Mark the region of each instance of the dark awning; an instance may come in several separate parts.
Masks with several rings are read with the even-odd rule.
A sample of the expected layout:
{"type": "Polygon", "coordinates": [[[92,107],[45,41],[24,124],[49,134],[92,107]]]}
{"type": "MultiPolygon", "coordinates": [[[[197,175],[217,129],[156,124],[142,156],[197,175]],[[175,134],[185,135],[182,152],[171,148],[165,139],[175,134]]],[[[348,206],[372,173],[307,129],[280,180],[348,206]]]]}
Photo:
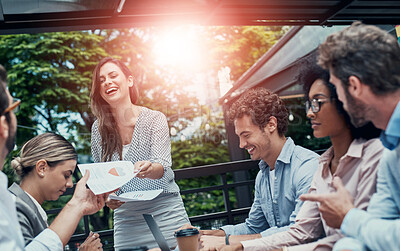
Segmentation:
{"type": "Polygon", "coordinates": [[[25,33],[70,30],[82,30],[86,29],[146,26],[165,24],[233,25],[328,25],[349,24],[354,20],[360,20],[365,23],[384,24],[393,24],[400,23],[400,1],[340,0],[226,0],[0,0],[1,5],[0,12],[0,34],[17,33],[25,33]]]}

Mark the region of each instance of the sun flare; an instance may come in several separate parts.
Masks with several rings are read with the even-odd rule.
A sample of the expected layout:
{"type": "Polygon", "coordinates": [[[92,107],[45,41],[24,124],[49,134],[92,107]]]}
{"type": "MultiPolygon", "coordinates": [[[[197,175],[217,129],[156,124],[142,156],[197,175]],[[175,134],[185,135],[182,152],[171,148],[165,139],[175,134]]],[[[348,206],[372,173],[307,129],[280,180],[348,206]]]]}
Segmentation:
{"type": "Polygon", "coordinates": [[[203,46],[200,41],[201,41],[198,37],[198,27],[192,26],[183,26],[161,31],[155,41],[153,49],[153,54],[155,58],[155,61],[158,65],[186,69],[198,69],[205,65],[203,46]]]}

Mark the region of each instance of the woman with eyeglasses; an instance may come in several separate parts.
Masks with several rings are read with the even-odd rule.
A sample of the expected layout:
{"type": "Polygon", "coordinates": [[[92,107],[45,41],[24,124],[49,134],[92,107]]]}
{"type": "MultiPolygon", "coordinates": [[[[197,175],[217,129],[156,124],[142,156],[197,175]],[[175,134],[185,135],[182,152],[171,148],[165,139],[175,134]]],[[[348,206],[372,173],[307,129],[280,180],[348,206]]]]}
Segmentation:
{"type": "MultiPolygon", "coordinates": [[[[355,128],[351,123],[348,115],[343,108],[343,104],[338,99],[335,88],[329,81],[329,72],[321,68],[314,62],[308,62],[303,65],[298,78],[298,82],[303,85],[306,99],[305,105],[307,116],[310,120],[314,136],[318,138],[329,137],[332,145],[325,153],[320,156],[320,163],[312,181],[309,193],[325,194],[333,191],[332,182],[335,177],[340,177],[344,185],[354,199],[355,206],[365,210],[373,193],[376,189],[377,166],[382,153],[383,147],[378,138],[380,131],[370,123],[360,128],[355,128]]],[[[294,225],[287,231],[281,232],[264,238],[242,242],[236,246],[228,246],[221,250],[240,250],[244,247],[254,250],[331,250],[336,241],[343,237],[339,229],[335,229],[327,226],[319,211],[319,206],[317,202],[305,201],[298,214],[294,225]]]]}
{"type": "MultiPolygon", "coordinates": [[[[52,133],[44,133],[33,138],[26,143],[22,148],[19,156],[11,161],[11,166],[20,179],[20,184],[14,183],[9,187],[9,191],[15,196],[18,220],[20,224],[26,246],[39,234],[48,227],[47,216],[44,210],[41,206],[45,201],[52,201],[56,200],[69,188],[73,187],[72,176],[77,163],[77,155],[75,149],[66,139],[59,135],[52,133]]],[[[79,248],[80,251],[102,250],[102,245],[98,233],[90,233],[88,237],[85,241],[79,248]]]]}

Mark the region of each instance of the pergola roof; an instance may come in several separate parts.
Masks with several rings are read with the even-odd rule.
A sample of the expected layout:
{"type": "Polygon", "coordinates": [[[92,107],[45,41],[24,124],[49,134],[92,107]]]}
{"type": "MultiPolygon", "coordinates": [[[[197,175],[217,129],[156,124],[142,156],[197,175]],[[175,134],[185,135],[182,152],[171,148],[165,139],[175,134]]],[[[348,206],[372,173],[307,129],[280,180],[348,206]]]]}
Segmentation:
{"type": "Polygon", "coordinates": [[[400,1],[391,0],[387,1],[381,0],[374,1],[368,0],[0,0],[0,34],[74,30],[143,26],[148,26],[173,23],[181,24],[220,25],[328,25],[349,24],[355,20],[360,20],[365,23],[384,24],[395,24],[400,23],[400,1]]]}

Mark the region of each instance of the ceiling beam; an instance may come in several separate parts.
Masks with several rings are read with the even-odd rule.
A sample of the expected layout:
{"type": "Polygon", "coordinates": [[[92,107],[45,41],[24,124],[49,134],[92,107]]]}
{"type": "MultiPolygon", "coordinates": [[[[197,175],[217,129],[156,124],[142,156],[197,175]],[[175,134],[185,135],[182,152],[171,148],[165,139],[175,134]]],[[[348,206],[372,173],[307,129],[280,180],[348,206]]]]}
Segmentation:
{"type": "Polygon", "coordinates": [[[327,12],[320,20],[320,25],[326,25],[328,20],[332,19],[334,17],[341,11],[345,9],[354,2],[357,0],[344,0],[346,1],[342,1],[336,6],[327,12]]]}

